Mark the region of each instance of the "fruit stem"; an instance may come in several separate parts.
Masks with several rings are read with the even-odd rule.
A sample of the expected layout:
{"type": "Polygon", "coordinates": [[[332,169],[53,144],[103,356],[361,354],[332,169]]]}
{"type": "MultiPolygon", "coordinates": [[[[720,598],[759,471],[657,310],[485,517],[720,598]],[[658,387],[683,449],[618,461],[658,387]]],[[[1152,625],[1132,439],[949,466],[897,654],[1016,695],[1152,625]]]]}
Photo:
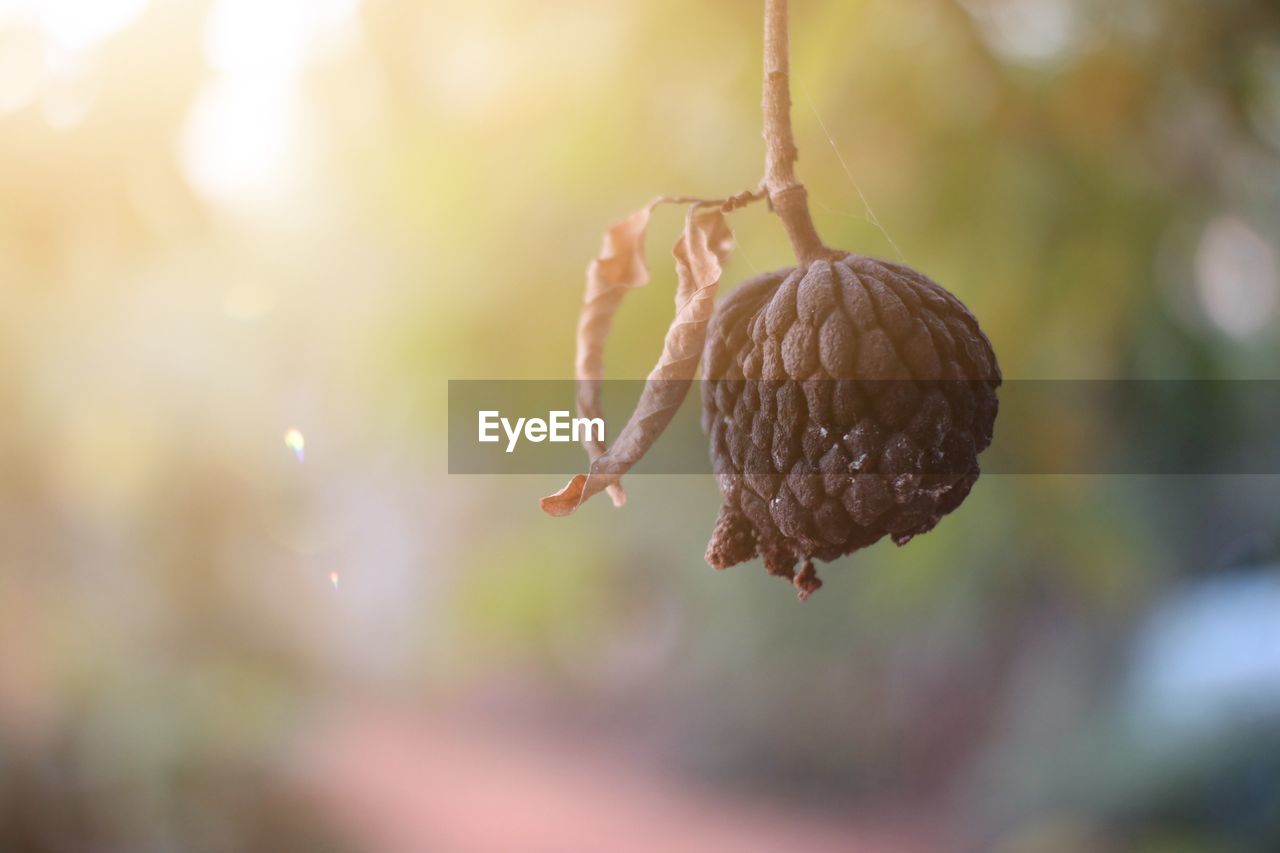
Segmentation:
{"type": "Polygon", "coordinates": [[[807,202],[807,191],[795,174],[795,162],[799,156],[792,132],[789,63],[788,0],[765,0],[764,44],[763,135],[766,142],[765,174],[763,183],[771,208],[781,219],[797,259],[803,267],[817,260],[839,254],[824,245],[815,228],[807,202]]]}

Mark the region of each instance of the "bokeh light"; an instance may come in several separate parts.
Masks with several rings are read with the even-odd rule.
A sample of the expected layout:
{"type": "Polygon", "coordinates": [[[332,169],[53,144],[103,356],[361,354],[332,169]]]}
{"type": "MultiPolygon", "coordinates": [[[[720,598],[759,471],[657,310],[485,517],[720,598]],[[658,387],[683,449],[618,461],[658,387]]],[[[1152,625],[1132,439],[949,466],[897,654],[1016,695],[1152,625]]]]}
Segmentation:
{"type": "Polygon", "coordinates": [[[1196,254],[1196,268],[1199,294],[1206,314],[1222,331],[1236,338],[1249,338],[1273,326],[1277,306],[1280,302],[1280,275],[1275,248],[1238,217],[1226,216],[1214,220],[1206,227],[1196,254]]]}
{"type": "Polygon", "coordinates": [[[84,51],[95,47],[108,38],[129,26],[146,11],[150,0],[5,0],[0,5],[0,26],[13,25],[33,25],[39,28],[55,47],[69,51],[84,51]]]}

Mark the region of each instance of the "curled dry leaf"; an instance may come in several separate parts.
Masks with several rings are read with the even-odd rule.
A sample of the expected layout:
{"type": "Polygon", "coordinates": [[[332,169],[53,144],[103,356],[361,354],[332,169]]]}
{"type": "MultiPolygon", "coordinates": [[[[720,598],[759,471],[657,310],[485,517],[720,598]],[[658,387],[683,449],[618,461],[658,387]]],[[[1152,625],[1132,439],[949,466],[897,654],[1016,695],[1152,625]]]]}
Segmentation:
{"type": "MultiPolygon", "coordinates": [[[[604,375],[604,348],[616,313],[627,292],[648,282],[649,274],[644,255],[644,239],[652,210],[661,200],[655,200],[609,228],[604,237],[599,256],[591,261],[587,270],[587,283],[577,331],[577,348],[575,366],[578,414],[584,417],[602,418],[601,385],[604,375]]],[[[593,438],[591,430],[586,430],[583,444],[591,463],[606,452],[604,440],[593,438]]],[[[615,506],[621,506],[626,500],[620,483],[612,483],[608,489],[615,506]]]]}
{"type": "MultiPolygon", "coordinates": [[[[666,335],[662,355],[650,373],[636,408],[612,448],[604,450],[603,445],[586,447],[592,460],[588,475],[576,475],[562,490],[541,500],[543,510],[553,516],[570,515],[589,497],[619,485],[621,476],[635,464],[663,432],[682,403],[697,372],[724,260],[731,247],[732,235],[722,211],[694,206],[689,211],[682,236],[673,248],[678,279],[675,317],[666,335]]],[[[605,240],[605,249],[589,268],[587,296],[579,326],[578,348],[579,410],[585,415],[600,416],[599,388],[603,374],[602,353],[611,320],[626,289],[648,281],[643,259],[643,234],[653,203],[612,228],[605,240]],[[629,247],[628,263],[614,262],[619,246],[629,247]],[[635,283],[609,286],[608,281],[630,281],[635,283]]],[[[621,491],[612,496],[618,505],[621,491]]]]}

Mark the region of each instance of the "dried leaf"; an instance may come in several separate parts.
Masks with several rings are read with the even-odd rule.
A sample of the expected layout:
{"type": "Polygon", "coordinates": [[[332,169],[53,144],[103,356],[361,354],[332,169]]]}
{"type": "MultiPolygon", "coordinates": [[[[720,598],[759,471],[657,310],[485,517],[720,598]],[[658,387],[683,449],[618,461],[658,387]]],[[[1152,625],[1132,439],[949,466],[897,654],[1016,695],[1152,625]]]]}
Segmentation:
{"type": "Polygon", "coordinates": [[[540,505],[544,512],[555,517],[560,517],[572,514],[584,499],[582,495],[584,486],[588,479],[587,475],[577,474],[561,490],[540,500],[540,505]]]}
{"type": "MultiPolygon", "coordinates": [[[[581,503],[599,492],[619,484],[621,476],[638,461],[668,425],[682,403],[697,372],[725,256],[731,247],[732,234],[721,210],[693,207],[687,216],[684,231],[673,250],[678,278],[675,317],[667,333],[662,354],[648,378],[637,407],[612,448],[593,457],[589,475],[577,475],[560,492],[542,499],[542,509],[555,517],[573,513],[581,503]]],[[[583,343],[603,345],[603,336],[582,334],[587,322],[585,315],[579,327],[579,377],[583,376],[583,343]]],[[[599,412],[599,374],[594,373],[595,395],[586,401],[599,412]]],[[[600,371],[603,361],[588,362],[588,366],[600,371]]],[[[616,310],[620,295],[608,311],[609,319],[616,310]]],[[[643,279],[648,279],[641,260],[639,267],[643,279]]],[[[583,398],[580,391],[579,404],[581,409],[583,398]]]]}
{"type": "MultiPolygon", "coordinates": [[[[661,200],[655,200],[609,228],[604,237],[600,253],[588,266],[586,288],[578,326],[575,371],[577,382],[577,409],[580,417],[603,418],[601,390],[604,373],[604,348],[616,313],[628,290],[647,284],[649,275],[644,255],[644,239],[652,210],[661,200]]],[[[583,444],[591,463],[607,451],[604,441],[593,437],[591,430],[586,430],[583,444]]],[[[625,495],[619,482],[609,485],[610,495],[616,507],[625,504],[625,495]]]]}

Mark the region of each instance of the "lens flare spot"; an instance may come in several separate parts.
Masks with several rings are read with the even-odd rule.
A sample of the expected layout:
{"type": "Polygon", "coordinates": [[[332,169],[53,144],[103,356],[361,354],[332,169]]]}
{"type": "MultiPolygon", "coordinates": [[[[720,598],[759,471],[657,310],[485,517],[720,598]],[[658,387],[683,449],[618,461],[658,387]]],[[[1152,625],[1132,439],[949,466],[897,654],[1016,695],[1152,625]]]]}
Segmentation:
{"type": "Polygon", "coordinates": [[[336,571],[330,571],[328,574],[328,579],[332,588],[336,591],[338,591],[340,584],[340,574],[336,571]]]}
{"type": "Polygon", "coordinates": [[[305,438],[301,431],[295,428],[290,428],[284,435],[284,444],[294,455],[299,462],[305,461],[305,438]]]}

